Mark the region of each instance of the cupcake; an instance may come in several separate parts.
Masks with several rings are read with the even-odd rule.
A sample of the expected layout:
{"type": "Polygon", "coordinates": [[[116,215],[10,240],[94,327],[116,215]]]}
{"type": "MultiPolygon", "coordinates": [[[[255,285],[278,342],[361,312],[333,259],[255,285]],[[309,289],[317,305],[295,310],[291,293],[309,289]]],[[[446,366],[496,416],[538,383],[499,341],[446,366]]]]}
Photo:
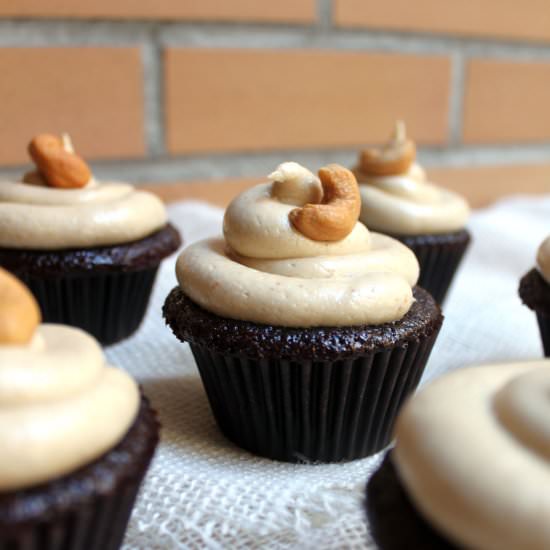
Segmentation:
{"type": "Polygon", "coordinates": [[[427,292],[417,287],[418,264],[412,252],[396,240],[370,231],[359,221],[360,199],[356,181],[351,171],[334,164],[321,169],[318,177],[296,163],[283,163],[265,182],[241,194],[227,208],[224,219],[224,237],[202,241],[187,247],[178,259],[176,268],[179,285],[168,295],[163,309],[165,320],[177,338],[191,346],[212,410],[222,432],[236,444],[256,454],[283,461],[328,462],[349,460],[370,455],[389,443],[394,417],[405,397],[415,390],[443,320],[439,307],[427,292]]]}
{"type": "Polygon", "coordinates": [[[542,339],[545,356],[550,357],[550,236],[539,246],[537,257],[537,267],[528,272],[520,281],[519,294],[524,304],[536,313],[542,339]]]}
{"type": "Polygon", "coordinates": [[[99,182],[93,178],[87,164],[75,154],[67,136],[62,139],[49,135],[40,135],[32,140],[28,150],[38,169],[25,175],[20,182],[0,181],[0,265],[20,278],[31,290],[39,302],[45,321],[76,326],[92,334],[103,344],[111,344],[129,336],[138,328],[145,312],[160,261],[180,247],[180,238],[175,228],[168,224],[164,204],[152,194],[136,190],[129,184],[113,182],[99,182]]]}
{"type": "Polygon", "coordinates": [[[416,152],[415,143],[406,137],[404,124],[398,121],[393,137],[386,146],[380,149],[367,149],[362,152],[358,164],[353,170],[360,185],[362,205],[360,219],[370,228],[398,239],[413,250],[420,264],[420,278],[418,284],[430,292],[438,303],[442,303],[470,240],[470,234],[465,228],[469,213],[468,204],[461,196],[428,182],[424,169],[415,162],[416,152]]]}
{"type": "Polygon", "coordinates": [[[0,549],[65,550],[115,550],[120,547],[134,502],[158,441],[158,425],[155,414],[133,380],[125,372],[106,365],[100,346],[93,338],[79,329],[60,325],[39,324],[40,314],[35,298],[12,274],[0,269],[0,486],[0,549]]]}
{"type": "Polygon", "coordinates": [[[550,433],[548,429],[550,380],[550,360],[466,368],[444,376],[423,389],[404,406],[396,424],[396,444],[367,485],[367,509],[372,534],[381,550],[412,548],[433,549],[473,548],[483,550],[548,549],[550,545],[548,486],[550,482],[550,433]]]}

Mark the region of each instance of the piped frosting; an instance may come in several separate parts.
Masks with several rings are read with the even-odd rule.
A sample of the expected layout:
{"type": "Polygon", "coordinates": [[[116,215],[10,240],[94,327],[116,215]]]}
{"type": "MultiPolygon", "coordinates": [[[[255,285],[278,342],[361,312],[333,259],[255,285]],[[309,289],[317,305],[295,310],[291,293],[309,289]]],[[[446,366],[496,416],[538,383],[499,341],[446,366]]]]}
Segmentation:
{"type": "MultiPolygon", "coordinates": [[[[426,174],[420,165],[414,162],[401,163],[401,171],[380,175],[378,170],[370,168],[363,155],[362,161],[354,169],[360,188],[362,203],[360,220],[374,230],[397,235],[437,234],[458,231],[465,227],[470,211],[467,202],[458,194],[435,185],[427,180],[426,174]]],[[[383,150],[389,158],[394,148],[398,151],[405,139],[404,126],[400,125],[393,138],[383,150]]]]}
{"type": "Polygon", "coordinates": [[[398,320],[404,316],[412,304],[412,288],[418,279],[418,264],[414,255],[407,247],[388,237],[370,232],[363,224],[356,222],[348,235],[339,241],[321,241],[308,238],[293,227],[288,215],[296,208],[322,200],[323,191],[319,178],[296,163],[285,163],[272,175],[272,181],[258,185],[239,195],[227,208],[224,219],[224,238],[202,241],[186,248],[178,258],[176,272],[180,286],[190,298],[204,308],[223,317],[288,327],[333,326],[376,324],[398,320]]]}
{"type": "Polygon", "coordinates": [[[397,443],[393,453],[393,459],[404,487],[418,509],[437,529],[463,548],[514,550],[519,549],[542,550],[550,547],[550,495],[548,489],[550,482],[550,360],[485,366],[462,369],[440,378],[421,391],[408,402],[401,413],[396,426],[397,443]]]}
{"type": "MultiPolygon", "coordinates": [[[[0,181],[0,247],[33,250],[52,250],[115,245],[139,240],[162,228],[167,222],[166,210],[161,200],[153,194],[137,190],[129,184],[114,182],[99,182],[92,177],[84,187],[59,187],[47,185],[46,175],[57,179],[67,177],[59,167],[64,167],[63,160],[46,157],[46,173],[34,172],[26,174],[22,182],[0,181]]],[[[65,137],[63,142],[65,149],[62,153],[70,158],[75,153],[69,140],[65,137]]],[[[54,136],[45,136],[54,140],[54,136]]]]}
{"type": "Polygon", "coordinates": [[[99,183],[94,180],[82,189],[69,190],[35,186],[17,182],[0,182],[0,247],[10,248],[51,250],[112,245],[130,242],[146,237],[165,225],[167,220],[165,208],[160,199],[150,193],[136,190],[130,185],[122,183],[99,183]]]}
{"type": "Polygon", "coordinates": [[[136,418],[139,402],[139,391],[133,379],[124,372],[106,365],[101,348],[93,338],[81,330],[60,325],[37,325],[39,319],[35,312],[37,307],[32,294],[16,279],[0,268],[0,295],[4,298],[0,303],[0,328],[4,326],[13,313],[13,306],[17,303],[21,311],[20,316],[33,334],[27,339],[27,327],[22,335],[10,330],[0,330],[0,493],[30,487],[67,474],[91,462],[114,447],[122,438],[136,418]]]}

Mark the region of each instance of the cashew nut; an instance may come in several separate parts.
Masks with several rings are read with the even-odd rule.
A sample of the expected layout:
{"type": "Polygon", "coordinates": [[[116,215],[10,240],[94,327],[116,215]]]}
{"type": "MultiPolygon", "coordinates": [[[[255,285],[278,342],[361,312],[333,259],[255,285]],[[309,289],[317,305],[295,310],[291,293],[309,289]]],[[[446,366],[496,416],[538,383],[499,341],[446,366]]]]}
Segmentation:
{"type": "Polygon", "coordinates": [[[358,186],[354,175],[348,169],[336,164],[332,164],[320,169],[318,173],[323,189],[323,201],[319,204],[308,203],[301,208],[296,208],[289,213],[289,218],[294,227],[301,233],[312,240],[321,241],[336,241],[344,239],[353,229],[358,219],[361,205],[358,186]]]}
{"type": "Polygon", "coordinates": [[[0,345],[22,345],[27,343],[31,340],[36,328],[40,322],[41,318],[40,310],[34,297],[26,287],[14,276],[0,267],[0,345]]]}
{"type": "Polygon", "coordinates": [[[53,135],[47,134],[41,134],[32,139],[28,147],[29,154],[35,163],[39,171],[49,186],[61,188],[80,188],[85,186],[91,179],[91,172],[87,164],[82,158],[70,151],[71,147],[67,145],[67,139],[62,140],[53,135]]]}
{"type": "Polygon", "coordinates": [[[404,121],[397,121],[394,132],[388,144],[382,148],[373,148],[362,151],[360,157],[360,171],[366,175],[381,176],[396,175],[406,173],[416,157],[416,148],[414,142],[406,137],[406,131],[404,121]]]}

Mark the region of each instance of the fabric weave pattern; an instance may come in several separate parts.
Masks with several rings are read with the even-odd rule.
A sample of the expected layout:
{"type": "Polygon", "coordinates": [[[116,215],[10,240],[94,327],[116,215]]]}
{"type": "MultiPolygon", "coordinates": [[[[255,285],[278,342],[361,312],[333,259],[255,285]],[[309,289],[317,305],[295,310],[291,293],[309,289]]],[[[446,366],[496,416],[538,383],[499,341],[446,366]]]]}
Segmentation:
{"type": "MultiPolygon", "coordinates": [[[[347,463],[323,465],[287,464],[256,457],[234,446],[221,435],[213,419],[193,358],[187,345],[182,345],[164,324],[161,308],[167,294],[176,284],[173,256],[162,264],[144,323],[138,333],[127,341],[107,349],[107,356],[112,363],[126,369],[138,379],[160,416],[163,427],[160,446],[147,477],[127,531],[124,550],[291,548],[312,549],[375,548],[369,536],[364,507],[364,487],[369,476],[379,464],[381,455],[347,463]]],[[[489,209],[474,212],[469,225],[474,240],[457,275],[444,307],[445,321],[424,375],[423,382],[450,370],[470,364],[542,357],[542,350],[536,318],[520,301],[517,291],[520,276],[534,266],[537,247],[547,235],[550,210],[550,195],[542,198],[516,197],[499,202],[489,209]]],[[[186,243],[221,233],[222,210],[201,203],[185,202],[169,207],[169,217],[181,232],[186,243]]]]}

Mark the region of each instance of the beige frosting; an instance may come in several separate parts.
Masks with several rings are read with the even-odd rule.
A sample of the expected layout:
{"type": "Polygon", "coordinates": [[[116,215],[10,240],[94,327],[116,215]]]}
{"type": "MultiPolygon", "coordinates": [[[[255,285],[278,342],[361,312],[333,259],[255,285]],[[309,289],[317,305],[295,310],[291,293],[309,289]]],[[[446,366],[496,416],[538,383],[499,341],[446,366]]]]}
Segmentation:
{"type": "Polygon", "coordinates": [[[94,460],[115,446],[124,436],[135,419],[139,404],[139,393],[136,383],[123,371],[106,366],[101,349],[94,339],[79,329],[58,325],[45,325],[39,327],[31,343],[25,346],[9,345],[0,347],[0,492],[21,489],[44,482],[69,473],[94,460]]]}
{"type": "Polygon", "coordinates": [[[405,235],[452,232],[464,228],[469,215],[469,207],[466,201],[457,194],[428,182],[424,171],[418,164],[413,163],[406,174],[387,176],[370,176],[362,173],[359,167],[355,171],[360,187],[362,205],[360,218],[363,223],[376,230],[394,234],[405,235]]]}
{"type": "Polygon", "coordinates": [[[289,221],[289,211],[323,196],[319,180],[311,172],[294,163],[285,163],[272,175],[273,181],[256,186],[240,195],[229,205],[224,218],[224,239],[212,239],[196,243],[186,248],[177,261],[176,272],[180,286],[189,297],[204,308],[221,316],[260,323],[287,326],[338,326],[381,323],[401,319],[410,308],[413,300],[411,288],[416,284],[419,270],[415,255],[406,247],[389,237],[369,232],[363,224],[357,222],[351,233],[341,241],[329,242],[311,240],[297,231],[289,221]]]}
{"type": "Polygon", "coordinates": [[[461,546],[485,550],[541,550],[550,548],[550,425],[550,360],[475,367],[456,371],[435,381],[409,401],[399,417],[396,429],[397,443],[393,456],[399,475],[415,505],[432,524],[461,546]]]}
{"type": "Polygon", "coordinates": [[[537,258],[537,266],[539,271],[544,279],[550,284],[550,236],[545,239],[538,249],[537,258]]]}
{"type": "Polygon", "coordinates": [[[166,224],[167,217],[163,202],[151,193],[136,190],[130,185],[122,183],[100,183],[93,179],[82,189],[62,189],[17,182],[0,182],[0,247],[30,249],[58,249],[122,244],[146,237],[166,224]]]}

